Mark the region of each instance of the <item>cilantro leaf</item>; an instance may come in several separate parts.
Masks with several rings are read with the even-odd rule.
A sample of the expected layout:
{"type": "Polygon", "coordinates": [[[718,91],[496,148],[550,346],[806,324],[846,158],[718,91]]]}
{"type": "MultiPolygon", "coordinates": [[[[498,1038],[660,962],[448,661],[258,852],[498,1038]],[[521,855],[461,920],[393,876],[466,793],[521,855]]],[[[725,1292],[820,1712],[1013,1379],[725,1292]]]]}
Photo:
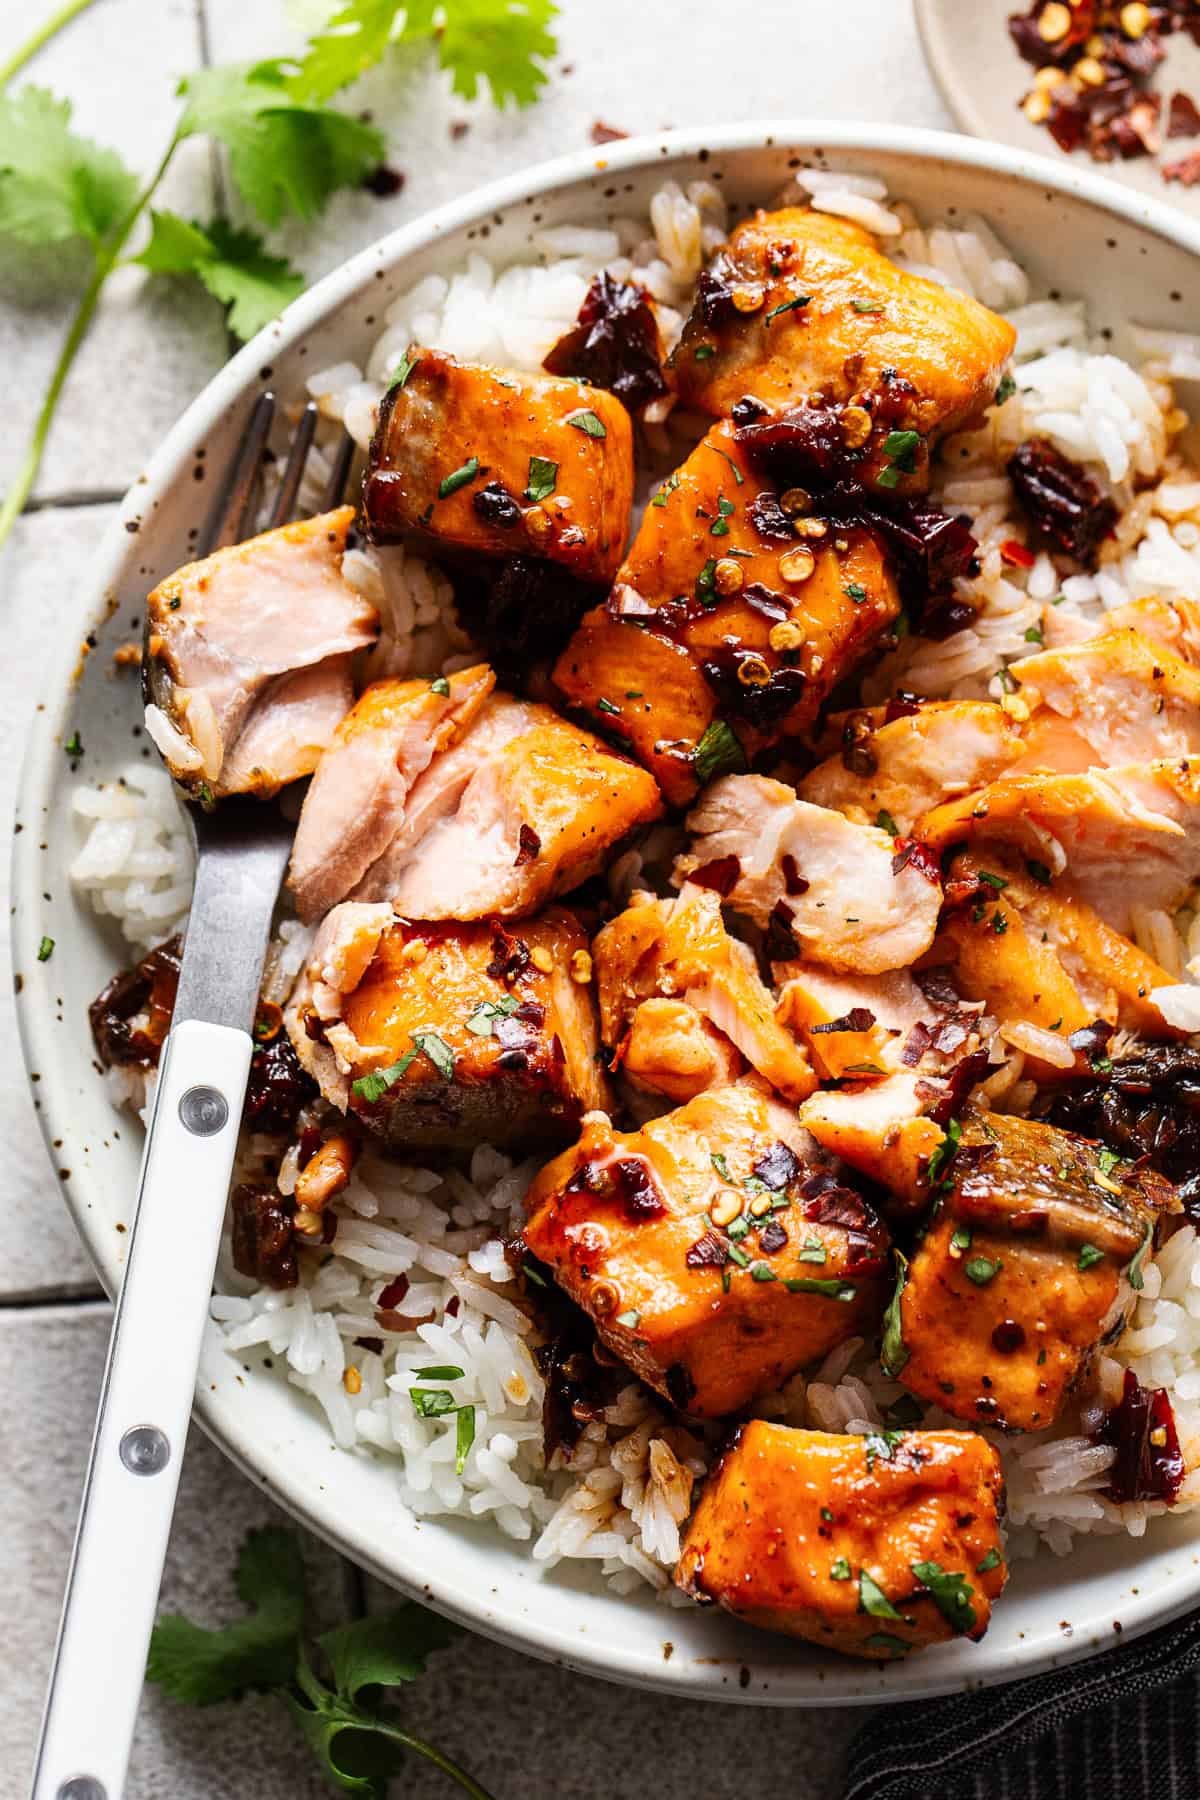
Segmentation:
{"type": "Polygon", "coordinates": [[[268,226],[276,226],[289,211],[305,221],[315,218],[338,188],[356,185],[383,160],[384,139],[376,129],[336,110],[295,100],[290,93],[282,63],[262,63],[196,70],[180,86],[187,103],[178,128],[181,138],[205,132],[227,147],[232,177],[246,203],[268,226]]]}
{"type": "Polygon", "coordinates": [[[552,0],[451,0],[443,7],[430,0],[348,0],[311,39],[304,56],[288,68],[288,91],[303,102],[324,102],[379,63],[393,45],[427,42],[434,47],[441,67],[450,74],[453,91],[468,100],[476,98],[481,80],[486,82],[497,107],[531,105],[548,77],[542,63],[556,54],[558,42],[549,28],[559,10],[552,0]]]}
{"type": "Polygon", "coordinates": [[[714,720],[706,728],[694,751],[694,771],[699,782],[703,785],[721,774],[742,772],[748,765],[743,747],[730,726],[721,720],[714,720]]]}
{"type": "Polygon", "coordinates": [[[558,43],[549,26],[559,10],[552,0],[454,0],[444,8],[444,23],[436,40],[439,63],[450,74],[453,92],[467,100],[475,99],[481,80],[487,82],[495,105],[502,109],[511,101],[520,108],[534,103],[548,76],[542,63],[556,54],[558,43]]]}
{"type": "Polygon", "coordinates": [[[970,1632],[976,1625],[976,1612],[970,1602],[974,1591],[967,1581],[965,1574],[946,1571],[935,1561],[922,1561],[911,1565],[912,1574],[930,1593],[935,1603],[954,1631],[958,1633],[970,1632]]]}
{"type": "Polygon", "coordinates": [[[276,1526],[250,1532],[242,1548],[234,1577],[239,1597],[255,1610],[246,1618],[223,1628],[207,1630],[178,1615],[164,1615],[154,1627],[147,1666],[147,1679],[161,1686],[176,1699],[198,1705],[214,1704],[246,1691],[287,1685],[294,1677],[304,1608],[305,1576],[298,1541],[294,1534],[276,1526]]]}
{"type": "Polygon", "coordinates": [[[411,1601],[385,1613],[374,1614],[324,1634],[317,1642],[329,1661],[338,1694],[355,1701],[367,1686],[391,1686],[414,1680],[425,1672],[427,1658],[433,1651],[447,1647],[459,1632],[447,1621],[411,1601]]]}
{"type": "Polygon", "coordinates": [[[139,181],[114,152],[70,130],[71,104],[44,89],[26,85],[15,96],[0,95],[0,233],[30,245],[51,245],[82,237],[97,247],[135,206],[139,181]]]}
{"type": "Polygon", "coordinates": [[[883,1332],[879,1361],[885,1375],[896,1377],[910,1358],[910,1351],[903,1341],[902,1328],[901,1299],[907,1277],[908,1259],[899,1249],[894,1249],[897,1273],[893,1293],[883,1316],[883,1332]]]}
{"type": "Polygon", "coordinates": [[[151,240],[134,261],[156,274],[196,276],[213,296],[228,306],[228,328],[245,341],[273,319],[306,285],[304,276],[283,259],[270,254],[257,233],[233,227],[218,218],[205,228],[167,211],[153,211],[151,240]]]}

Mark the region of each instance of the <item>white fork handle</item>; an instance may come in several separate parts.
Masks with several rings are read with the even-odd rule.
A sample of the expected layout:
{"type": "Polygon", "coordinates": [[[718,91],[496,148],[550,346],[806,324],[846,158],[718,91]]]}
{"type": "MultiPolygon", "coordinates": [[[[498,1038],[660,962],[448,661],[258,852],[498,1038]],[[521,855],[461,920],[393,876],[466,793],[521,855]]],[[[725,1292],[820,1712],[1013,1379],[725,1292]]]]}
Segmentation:
{"type": "Polygon", "coordinates": [[[144,1159],[126,1269],[118,1301],[69,1575],[34,1780],[33,1800],[121,1800],[182,1461],[252,1048],[245,1031],[188,1019],[172,1029],[166,1044],[144,1159]]]}

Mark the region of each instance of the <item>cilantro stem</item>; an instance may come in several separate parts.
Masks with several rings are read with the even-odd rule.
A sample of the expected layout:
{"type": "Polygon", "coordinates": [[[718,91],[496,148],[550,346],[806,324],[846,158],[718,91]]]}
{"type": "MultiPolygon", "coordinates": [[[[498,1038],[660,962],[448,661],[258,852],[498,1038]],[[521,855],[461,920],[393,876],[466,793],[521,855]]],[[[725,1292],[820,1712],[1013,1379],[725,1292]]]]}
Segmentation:
{"type": "Polygon", "coordinates": [[[400,1727],[377,1717],[371,1717],[370,1729],[390,1738],[425,1757],[459,1784],[473,1800],[493,1800],[492,1796],[459,1765],[432,1744],[405,1731],[400,1727]]]}
{"type": "Polygon", "coordinates": [[[66,0],[51,15],[0,67],[0,88],[4,87],[49,41],[92,4],[95,0],[66,0]]]}
{"type": "Polygon", "coordinates": [[[107,239],[98,247],[92,273],[81,297],[52,374],[26,450],[11,487],[0,507],[0,543],[2,547],[22,512],[34,484],[65,381],[94,316],[103,286],[115,267],[131,231],[160,184],[180,140],[175,134],[151,177],[107,239]]]}

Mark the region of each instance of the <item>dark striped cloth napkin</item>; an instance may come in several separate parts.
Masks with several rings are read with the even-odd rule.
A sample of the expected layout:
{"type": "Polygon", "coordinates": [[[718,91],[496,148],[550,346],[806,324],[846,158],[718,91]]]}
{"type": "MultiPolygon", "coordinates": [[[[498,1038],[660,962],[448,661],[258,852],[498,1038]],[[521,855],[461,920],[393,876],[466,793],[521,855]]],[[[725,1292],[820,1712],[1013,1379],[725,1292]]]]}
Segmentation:
{"type": "Polygon", "coordinates": [[[1200,1795],[1200,1614],[1195,1614],[1086,1662],[1012,1684],[931,1701],[908,1703],[874,1714],[852,1742],[844,1800],[1038,1800],[1197,1800],[1200,1795]]]}

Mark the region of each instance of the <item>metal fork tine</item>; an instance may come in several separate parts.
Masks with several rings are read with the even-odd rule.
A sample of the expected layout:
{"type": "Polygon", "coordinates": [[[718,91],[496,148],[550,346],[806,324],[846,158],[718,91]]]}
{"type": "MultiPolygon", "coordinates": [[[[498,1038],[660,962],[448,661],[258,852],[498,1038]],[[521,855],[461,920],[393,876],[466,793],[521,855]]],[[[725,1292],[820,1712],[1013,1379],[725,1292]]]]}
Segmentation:
{"type": "Polygon", "coordinates": [[[255,404],[236,455],[214,501],[196,552],[199,557],[239,541],[243,536],[264,450],[275,411],[275,395],[269,391],[261,394],[255,404]]]}
{"type": "Polygon", "coordinates": [[[348,431],[343,431],[334,459],[329,479],[321,501],[321,511],[326,512],[332,510],[342,503],[356,447],[355,442],[348,431]]]}
{"type": "Polygon", "coordinates": [[[295,506],[305,466],[317,425],[319,410],[315,402],[311,401],[304,408],[293,437],[277,495],[270,516],[269,525],[272,529],[285,525],[290,519],[295,506]]]}

